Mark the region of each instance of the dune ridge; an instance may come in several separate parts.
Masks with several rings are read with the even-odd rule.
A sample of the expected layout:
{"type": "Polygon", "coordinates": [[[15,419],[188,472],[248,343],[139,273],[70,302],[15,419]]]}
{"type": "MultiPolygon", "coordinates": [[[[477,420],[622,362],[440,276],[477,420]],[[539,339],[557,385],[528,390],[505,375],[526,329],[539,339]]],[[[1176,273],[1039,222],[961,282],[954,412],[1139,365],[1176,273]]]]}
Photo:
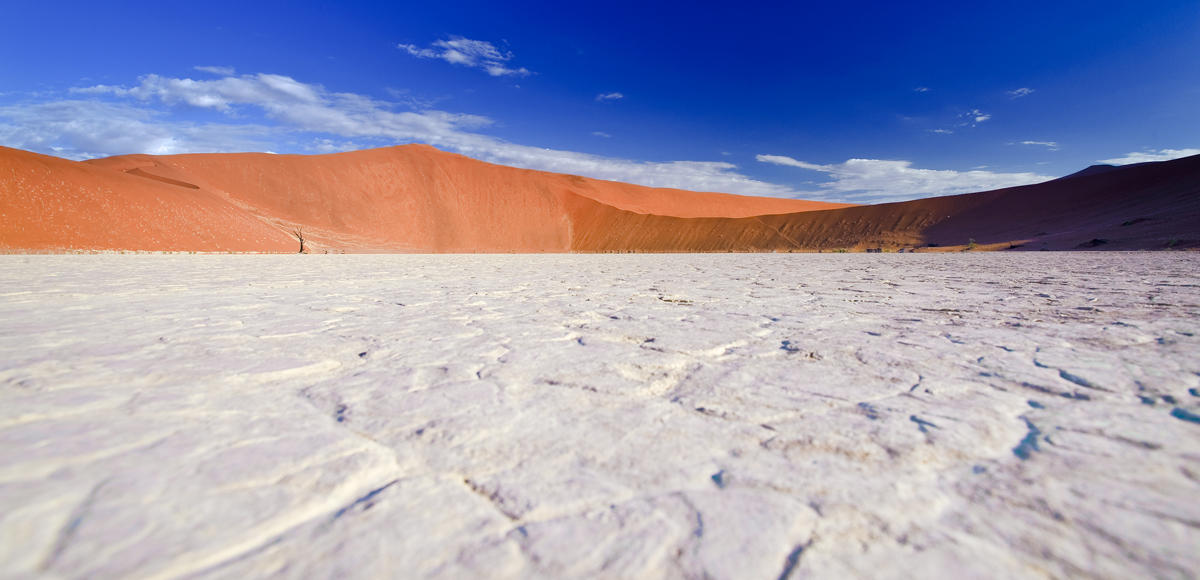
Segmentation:
{"type": "Polygon", "coordinates": [[[1200,157],[1083,172],[1050,182],[995,191],[867,206],[654,188],[495,165],[422,145],[408,145],[326,155],[221,154],[129,155],[79,162],[0,147],[0,248],[7,251],[102,250],[295,252],[300,248],[291,231],[302,228],[309,251],[490,252],[631,252],[821,251],[918,248],[924,251],[963,249],[972,238],[983,249],[1129,249],[1186,248],[1200,246],[1200,157]]]}

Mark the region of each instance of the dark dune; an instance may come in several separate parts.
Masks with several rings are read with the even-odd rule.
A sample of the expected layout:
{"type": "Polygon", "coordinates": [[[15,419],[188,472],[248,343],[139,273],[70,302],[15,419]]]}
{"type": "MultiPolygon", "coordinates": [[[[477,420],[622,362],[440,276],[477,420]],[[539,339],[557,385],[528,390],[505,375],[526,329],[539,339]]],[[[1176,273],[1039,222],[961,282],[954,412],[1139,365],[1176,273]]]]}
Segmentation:
{"type": "MultiPolygon", "coordinates": [[[[825,211],[725,220],[678,220],[656,216],[606,215],[599,220],[610,225],[579,228],[591,234],[577,241],[577,249],[597,251],[641,250],[646,251],[819,251],[920,248],[924,251],[963,250],[973,238],[980,249],[1061,250],[1146,250],[1200,247],[1200,155],[1183,159],[1124,167],[1076,178],[986,192],[825,211]]],[[[580,216],[599,215],[600,210],[581,212],[580,216]]]]}
{"type": "Polygon", "coordinates": [[[1074,173],[1058,178],[1059,179],[1069,179],[1099,174],[1118,169],[1122,166],[1117,166],[1105,164],[1096,164],[1074,173]]]}
{"type": "Polygon", "coordinates": [[[291,230],[303,227],[310,251],[507,252],[561,252],[816,251],[921,248],[925,251],[959,250],[973,238],[980,249],[1179,249],[1200,246],[1200,157],[1122,167],[1097,166],[1048,183],[979,193],[870,206],[858,206],[662,189],[493,165],[419,144],[329,155],[207,154],[164,156],[130,155],[79,163],[0,147],[0,249],[15,251],[60,250],[297,251],[291,230]]]}

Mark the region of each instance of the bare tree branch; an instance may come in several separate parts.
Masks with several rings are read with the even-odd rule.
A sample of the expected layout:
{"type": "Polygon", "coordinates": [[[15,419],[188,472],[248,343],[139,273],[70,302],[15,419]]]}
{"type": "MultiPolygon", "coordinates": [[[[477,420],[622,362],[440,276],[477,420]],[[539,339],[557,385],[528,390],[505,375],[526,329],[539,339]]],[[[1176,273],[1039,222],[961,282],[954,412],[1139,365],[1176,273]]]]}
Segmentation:
{"type": "Polygon", "coordinates": [[[298,239],[300,243],[300,249],[298,253],[305,253],[304,242],[303,229],[299,227],[293,229],[292,235],[298,239]]]}

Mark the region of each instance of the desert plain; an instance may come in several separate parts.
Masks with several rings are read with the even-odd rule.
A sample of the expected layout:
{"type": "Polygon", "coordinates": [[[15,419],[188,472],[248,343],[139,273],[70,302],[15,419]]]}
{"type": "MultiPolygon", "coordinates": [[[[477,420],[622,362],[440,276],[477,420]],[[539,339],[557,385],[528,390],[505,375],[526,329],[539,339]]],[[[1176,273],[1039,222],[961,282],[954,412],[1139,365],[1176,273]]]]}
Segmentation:
{"type": "Polygon", "coordinates": [[[15,578],[1192,578],[1200,572],[1200,255],[1194,252],[959,253],[947,254],[168,255],[0,255],[0,577],[15,578]]]}

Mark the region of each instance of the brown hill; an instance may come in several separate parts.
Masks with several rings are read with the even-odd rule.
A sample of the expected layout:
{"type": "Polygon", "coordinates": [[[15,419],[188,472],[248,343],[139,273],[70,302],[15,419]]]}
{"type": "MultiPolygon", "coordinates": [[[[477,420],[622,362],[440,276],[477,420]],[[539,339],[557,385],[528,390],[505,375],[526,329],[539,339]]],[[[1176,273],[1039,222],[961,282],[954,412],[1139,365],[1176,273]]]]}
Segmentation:
{"type": "Polygon", "coordinates": [[[984,249],[1144,249],[1200,247],[1200,157],[1114,168],[1040,184],[980,193],[870,206],[860,206],[662,189],[493,165],[419,144],[330,155],[208,154],[165,156],[130,155],[79,163],[0,147],[0,250],[296,251],[299,245],[289,232],[303,227],[310,251],[536,252],[541,251],[796,251],[922,248],[929,250],[961,249],[972,238],[984,249]]]}

